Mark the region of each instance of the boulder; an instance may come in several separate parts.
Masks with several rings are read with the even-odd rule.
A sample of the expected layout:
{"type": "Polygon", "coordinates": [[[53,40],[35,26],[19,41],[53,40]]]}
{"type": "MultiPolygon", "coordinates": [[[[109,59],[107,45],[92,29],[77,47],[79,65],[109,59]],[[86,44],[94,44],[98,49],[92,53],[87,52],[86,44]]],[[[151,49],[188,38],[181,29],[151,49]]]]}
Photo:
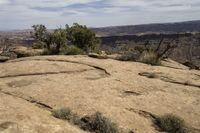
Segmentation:
{"type": "Polygon", "coordinates": [[[10,51],[13,52],[17,55],[17,58],[25,57],[34,56],[42,55],[44,52],[44,50],[42,49],[36,49],[28,48],[23,46],[19,46],[14,48],[10,51]]]}
{"type": "Polygon", "coordinates": [[[11,58],[4,56],[0,56],[0,62],[5,62],[11,58]]]}
{"type": "Polygon", "coordinates": [[[187,66],[191,69],[200,70],[200,67],[199,67],[192,62],[186,61],[188,62],[183,63],[183,65],[187,66]]]}
{"type": "Polygon", "coordinates": [[[88,56],[93,58],[102,59],[107,59],[108,58],[107,55],[103,55],[102,53],[102,55],[95,53],[89,53],[88,56]]]}

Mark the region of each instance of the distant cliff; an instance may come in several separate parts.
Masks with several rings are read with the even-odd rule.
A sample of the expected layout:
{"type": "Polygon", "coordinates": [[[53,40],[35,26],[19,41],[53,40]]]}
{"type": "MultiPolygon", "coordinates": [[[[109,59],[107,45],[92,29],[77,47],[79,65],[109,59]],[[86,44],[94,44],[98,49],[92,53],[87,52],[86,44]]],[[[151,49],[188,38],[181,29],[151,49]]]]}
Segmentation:
{"type": "Polygon", "coordinates": [[[181,33],[190,32],[200,32],[200,20],[195,20],[197,21],[178,22],[174,23],[164,23],[158,24],[160,23],[154,24],[134,25],[126,26],[124,26],[109,27],[97,28],[93,28],[93,29],[97,34],[99,36],[111,36],[128,35],[132,35],[149,34],[158,34],[162,33],[169,34],[181,33]]]}
{"type": "Polygon", "coordinates": [[[193,63],[200,67],[200,35],[199,33],[195,34],[187,33],[184,33],[180,34],[157,34],[137,35],[131,35],[115,36],[111,36],[99,37],[99,38],[101,41],[101,48],[106,51],[112,52],[116,52],[134,48],[137,45],[144,45],[146,41],[150,41],[152,43],[150,44],[158,45],[158,43],[163,37],[164,39],[164,43],[163,47],[165,47],[165,43],[172,42],[170,41],[174,40],[178,41],[177,45],[178,47],[174,49],[171,53],[169,57],[176,61],[181,62],[179,63],[184,63],[188,61],[193,63]]]}

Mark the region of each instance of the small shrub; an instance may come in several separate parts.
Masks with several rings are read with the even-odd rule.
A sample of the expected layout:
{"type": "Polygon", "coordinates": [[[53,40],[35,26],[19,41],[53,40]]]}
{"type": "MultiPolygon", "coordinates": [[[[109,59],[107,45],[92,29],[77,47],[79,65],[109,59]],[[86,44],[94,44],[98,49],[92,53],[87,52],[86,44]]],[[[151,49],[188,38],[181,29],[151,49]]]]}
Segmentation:
{"type": "Polygon", "coordinates": [[[124,52],[119,58],[118,56],[118,60],[123,61],[136,61],[139,57],[140,53],[137,52],[139,51],[126,51],[128,52],[124,52]]]}
{"type": "Polygon", "coordinates": [[[66,108],[62,108],[60,109],[54,110],[53,112],[53,116],[59,119],[68,120],[70,120],[72,115],[72,113],[70,109],[66,108]]]}
{"type": "Polygon", "coordinates": [[[139,62],[141,62],[147,64],[156,65],[160,65],[161,63],[160,58],[158,58],[157,54],[155,52],[151,51],[144,51],[141,56],[140,55],[139,62]]]}
{"type": "Polygon", "coordinates": [[[102,114],[98,112],[96,113],[95,114],[91,116],[87,116],[81,119],[80,125],[78,126],[84,130],[85,130],[97,133],[119,133],[119,132],[118,128],[116,124],[110,121],[111,120],[103,116],[102,115],[102,114]]]}
{"type": "Polygon", "coordinates": [[[64,49],[66,50],[62,52],[66,55],[82,55],[86,53],[81,49],[75,46],[70,46],[64,49]]]}
{"type": "Polygon", "coordinates": [[[164,115],[160,117],[159,116],[156,120],[156,123],[161,130],[166,132],[173,133],[184,133],[188,132],[184,129],[185,125],[184,120],[181,118],[172,114],[168,114],[164,115]]]}
{"type": "Polygon", "coordinates": [[[32,47],[34,49],[42,49],[46,46],[45,45],[43,42],[39,41],[35,43],[34,43],[32,47]]]}
{"type": "Polygon", "coordinates": [[[78,125],[75,123],[79,123],[80,120],[79,117],[68,108],[62,108],[60,109],[54,110],[52,113],[53,116],[59,119],[66,120],[72,123],[78,125]]]}
{"type": "Polygon", "coordinates": [[[138,45],[134,47],[134,50],[139,51],[137,52],[143,53],[145,50],[144,46],[138,45]]]}
{"type": "Polygon", "coordinates": [[[62,108],[60,109],[54,110],[52,113],[53,116],[59,119],[66,120],[74,124],[75,125],[79,126],[79,128],[84,129],[82,130],[98,133],[118,133],[120,132],[116,124],[112,122],[111,121],[111,120],[103,116],[102,115],[102,114],[98,112],[92,115],[83,117],[84,118],[79,118],[76,114],[72,113],[70,109],[66,108],[62,108]]]}
{"type": "Polygon", "coordinates": [[[84,129],[82,130],[98,133],[119,133],[119,132],[118,128],[116,124],[110,121],[111,120],[103,116],[102,115],[102,114],[98,112],[90,116],[86,116],[82,118],[79,118],[76,114],[72,113],[70,109],[66,108],[63,108],[55,110],[52,113],[53,116],[59,119],[66,120],[74,124],[75,125],[79,126],[79,128],[84,129]]]}

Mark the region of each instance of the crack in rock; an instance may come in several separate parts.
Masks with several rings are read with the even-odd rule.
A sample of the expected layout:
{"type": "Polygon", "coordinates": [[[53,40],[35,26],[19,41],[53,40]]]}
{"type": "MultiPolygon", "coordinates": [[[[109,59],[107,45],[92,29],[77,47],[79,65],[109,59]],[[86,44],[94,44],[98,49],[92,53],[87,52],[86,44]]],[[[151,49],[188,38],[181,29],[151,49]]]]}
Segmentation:
{"type": "MultiPolygon", "coordinates": [[[[159,116],[157,116],[152,113],[142,110],[131,108],[126,108],[126,110],[133,112],[141,116],[151,120],[153,122],[154,126],[155,129],[158,130],[159,130],[159,129],[155,122],[158,117],[159,116]]],[[[198,132],[199,133],[200,129],[192,127],[188,127],[186,126],[185,128],[190,131],[194,132],[198,132]]]]}
{"type": "Polygon", "coordinates": [[[195,87],[200,88],[200,85],[193,84],[189,82],[185,81],[187,82],[181,82],[170,79],[171,80],[164,78],[162,78],[160,79],[166,82],[177,84],[187,86],[195,87]]]}
{"type": "Polygon", "coordinates": [[[142,110],[140,110],[132,108],[126,108],[126,110],[133,112],[139,115],[148,119],[155,120],[156,119],[156,115],[155,115],[152,113],[142,110]]]}
{"type": "Polygon", "coordinates": [[[36,100],[31,97],[25,96],[27,97],[23,96],[18,95],[20,94],[15,94],[10,92],[2,91],[4,90],[0,89],[0,93],[2,93],[6,95],[13,96],[11,97],[19,98],[26,101],[30,103],[33,103],[37,106],[41,108],[46,110],[50,111],[54,110],[52,109],[54,108],[46,104],[36,100]]]}
{"type": "Polygon", "coordinates": [[[142,72],[144,73],[140,73],[137,75],[143,76],[149,78],[156,78],[166,82],[177,84],[187,86],[195,87],[200,88],[200,85],[193,84],[187,81],[183,82],[176,81],[172,79],[170,79],[169,77],[161,76],[157,75],[161,73],[154,73],[142,72]]]}
{"type": "Polygon", "coordinates": [[[0,76],[1,79],[6,78],[22,77],[27,76],[35,76],[48,75],[63,74],[68,73],[66,74],[71,74],[83,72],[93,70],[95,69],[82,69],[84,70],[74,71],[65,71],[53,72],[49,72],[39,73],[35,72],[37,73],[23,74],[9,75],[4,76],[0,76]]]}
{"type": "Polygon", "coordinates": [[[107,70],[101,67],[94,65],[89,64],[76,61],[65,60],[55,59],[23,59],[21,60],[14,60],[6,63],[10,63],[24,61],[29,61],[33,60],[38,61],[45,61],[60,62],[65,62],[77,64],[80,64],[95,68],[96,69],[106,72],[104,73],[107,74],[109,77],[111,75],[107,70]]]}
{"type": "Polygon", "coordinates": [[[138,96],[142,94],[132,91],[124,91],[123,93],[127,96],[133,96],[131,95],[138,96]]]}

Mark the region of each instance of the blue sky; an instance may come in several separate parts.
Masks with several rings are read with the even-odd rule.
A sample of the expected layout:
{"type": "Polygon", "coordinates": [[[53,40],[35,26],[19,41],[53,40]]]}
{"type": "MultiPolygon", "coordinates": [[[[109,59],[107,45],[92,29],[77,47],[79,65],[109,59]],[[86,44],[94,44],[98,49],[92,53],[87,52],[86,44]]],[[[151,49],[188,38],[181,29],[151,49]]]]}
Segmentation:
{"type": "Polygon", "coordinates": [[[110,26],[123,25],[144,24],[148,23],[171,22],[181,21],[196,20],[200,20],[200,0],[0,0],[0,30],[21,29],[25,29],[29,28],[34,24],[45,24],[49,28],[54,28],[59,27],[66,24],[71,24],[75,22],[86,25],[90,27],[97,27],[110,26]]]}

